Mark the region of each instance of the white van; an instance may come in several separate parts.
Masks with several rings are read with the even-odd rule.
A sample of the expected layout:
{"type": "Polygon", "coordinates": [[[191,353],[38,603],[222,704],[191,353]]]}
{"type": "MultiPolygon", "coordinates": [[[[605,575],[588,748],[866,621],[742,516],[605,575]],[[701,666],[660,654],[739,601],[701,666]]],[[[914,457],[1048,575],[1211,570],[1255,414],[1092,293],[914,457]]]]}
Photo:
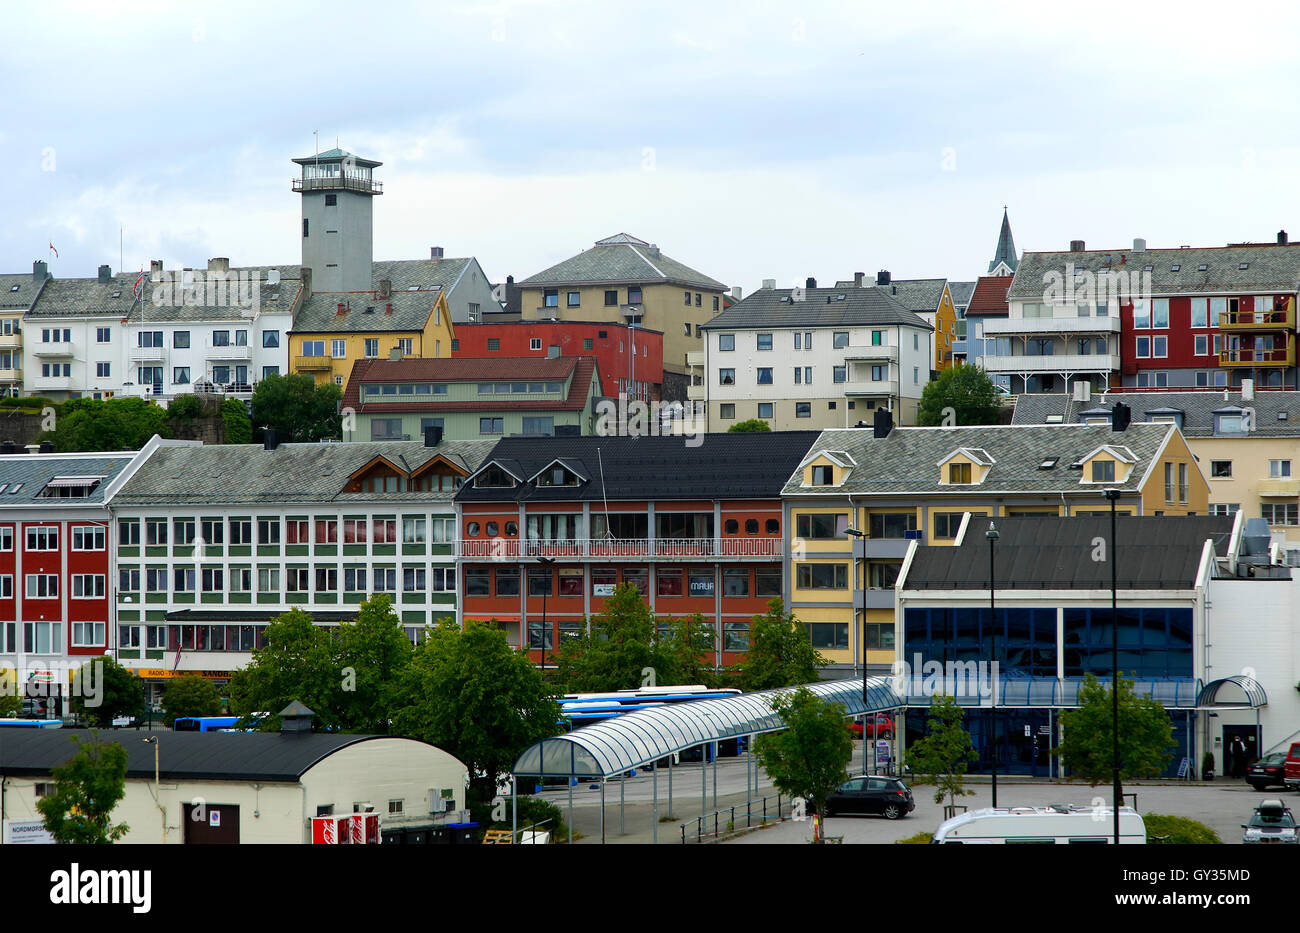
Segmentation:
{"type": "MultiPolygon", "coordinates": [[[[933,835],[932,844],[1111,844],[1114,837],[1114,808],[1071,805],[1055,805],[1044,807],[985,808],[959,815],[942,823],[933,835]]],[[[1146,844],[1146,830],[1141,816],[1129,806],[1120,807],[1120,844],[1146,844]]]]}

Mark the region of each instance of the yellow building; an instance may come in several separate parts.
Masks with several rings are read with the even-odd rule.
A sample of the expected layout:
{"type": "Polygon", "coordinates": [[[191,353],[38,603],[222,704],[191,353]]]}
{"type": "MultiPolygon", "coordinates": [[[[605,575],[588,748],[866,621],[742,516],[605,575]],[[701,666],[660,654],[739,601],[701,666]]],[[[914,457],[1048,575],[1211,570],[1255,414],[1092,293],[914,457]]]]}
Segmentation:
{"type": "Polygon", "coordinates": [[[386,280],[381,280],[374,292],[310,293],[300,303],[290,335],[289,360],[291,372],[311,374],[318,384],[332,383],[343,389],[356,361],[363,359],[418,358],[450,358],[454,331],[443,288],[394,291],[386,280]]]}
{"type": "Polygon", "coordinates": [[[894,659],[895,582],[912,545],[952,545],[964,522],[987,522],[1003,516],[1037,514],[1067,516],[1110,512],[1103,490],[1118,489],[1117,513],[1145,515],[1205,515],[1208,510],[1209,485],[1176,425],[1165,423],[1134,423],[1123,431],[1112,431],[1109,425],[989,426],[943,428],[844,429],[824,430],[782,492],[789,546],[787,559],[788,605],[809,628],[816,648],[841,671],[859,665],[865,651],[867,665],[889,666],[894,659]]]}
{"type": "MultiPolygon", "coordinates": [[[[953,349],[957,341],[957,315],[948,282],[945,278],[895,280],[887,270],[880,270],[874,284],[934,328],[930,340],[930,369],[937,374],[953,365],[953,349]]],[[[852,282],[845,280],[836,283],[836,287],[862,287],[864,278],[859,272],[852,282]]]]}

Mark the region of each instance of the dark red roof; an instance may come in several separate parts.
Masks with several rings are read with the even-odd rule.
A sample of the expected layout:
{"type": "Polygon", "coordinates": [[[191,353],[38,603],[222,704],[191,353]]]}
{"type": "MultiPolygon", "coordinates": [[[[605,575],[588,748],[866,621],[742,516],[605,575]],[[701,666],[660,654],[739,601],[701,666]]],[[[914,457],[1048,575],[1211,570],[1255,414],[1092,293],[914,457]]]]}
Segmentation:
{"type": "Polygon", "coordinates": [[[1014,276],[979,276],[966,312],[967,316],[987,314],[1009,314],[1007,295],[1014,278],[1014,276]]]}
{"type": "Polygon", "coordinates": [[[437,359],[409,358],[401,360],[363,359],[355,362],[343,395],[342,406],[359,412],[529,410],[579,411],[583,409],[596,371],[596,359],[588,355],[551,358],[445,358],[437,359]],[[426,382],[565,381],[571,375],[569,394],[564,400],[505,400],[495,397],[479,401],[437,401],[431,398],[423,402],[362,402],[361,385],[373,383],[426,382]]]}

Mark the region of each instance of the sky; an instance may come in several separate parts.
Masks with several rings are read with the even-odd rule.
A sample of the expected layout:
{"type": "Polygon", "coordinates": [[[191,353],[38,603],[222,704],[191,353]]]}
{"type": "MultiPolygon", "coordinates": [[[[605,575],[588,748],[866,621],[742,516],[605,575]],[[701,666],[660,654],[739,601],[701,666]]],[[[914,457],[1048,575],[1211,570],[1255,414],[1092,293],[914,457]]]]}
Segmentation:
{"type": "Polygon", "coordinates": [[[1300,234],[1294,166],[1300,163],[1296,6],[1137,3],[1104,14],[1080,5],[937,3],[520,2],[322,3],[16,3],[3,6],[5,49],[0,61],[1,272],[23,272],[44,258],[58,278],[93,276],[99,263],[134,271],[159,257],[170,269],[225,255],[235,265],[299,263],[300,209],[291,159],[335,146],[378,161],[374,258],[426,258],[435,244],[451,256],[476,255],[492,281],[529,276],[621,230],[657,244],[666,254],[748,294],[768,277],[785,286],[890,270],[895,278],[973,279],[987,270],[1006,204],[1018,250],[1058,250],[1081,238],[1092,248],[1119,248],[1142,236],[1151,248],[1273,240],[1280,228],[1300,234]]]}

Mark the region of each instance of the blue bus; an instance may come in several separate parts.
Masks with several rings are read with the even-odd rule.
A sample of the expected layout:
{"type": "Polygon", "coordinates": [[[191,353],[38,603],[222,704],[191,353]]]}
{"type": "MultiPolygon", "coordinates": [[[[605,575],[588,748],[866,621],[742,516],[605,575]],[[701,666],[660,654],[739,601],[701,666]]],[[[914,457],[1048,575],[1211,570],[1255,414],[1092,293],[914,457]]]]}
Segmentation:
{"type": "Polygon", "coordinates": [[[222,731],[239,731],[234,728],[242,717],[234,716],[218,716],[216,717],[177,717],[174,722],[174,731],[195,731],[199,732],[222,731]]]}
{"type": "Polygon", "coordinates": [[[63,724],[62,720],[56,719],[10,719],[0,718],[0,727],[21,728],[42,728],[53,729],[62,728],[63,724]]]}

